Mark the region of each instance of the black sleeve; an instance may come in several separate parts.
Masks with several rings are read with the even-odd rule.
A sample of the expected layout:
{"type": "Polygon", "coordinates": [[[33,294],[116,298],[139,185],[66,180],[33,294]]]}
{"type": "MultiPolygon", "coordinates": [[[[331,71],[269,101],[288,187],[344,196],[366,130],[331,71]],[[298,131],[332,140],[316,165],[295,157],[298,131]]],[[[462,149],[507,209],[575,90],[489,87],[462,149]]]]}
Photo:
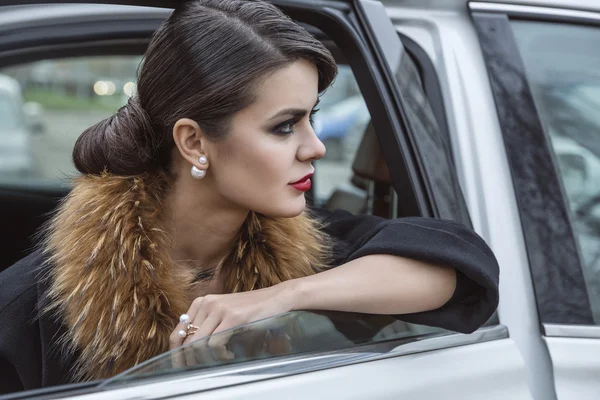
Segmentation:
{"type": "Polygon", "coordinates": [[[41,387],[41,352],[38,323],[36,318],[37,302],[37,289],[35,280],[32,274],[33,267],[30,258],[26,258],[0,273],[0,394],[36,388],[41,387]]]}
{"type": "Polygon", "coordinates": [[[368,215],[354,215],[342,210],[330,211],[315,208],[313,215],[324,222],[326,233],[330,235],[333,241],[333,265],[339,265],[357,258],[372,254],[390,254],[453,267],[457,273],[456,289],[451,299],[442,307],[431,311],[395,316],[401,320],[412,323],[439,327],[463,333],[473,332],[481,326],[492,316],[498,305],[499,268],[495,257],[483,239],[470,229],[460,224],[450,221],[429,218],[411,217],[390,220],[368,215]]]}

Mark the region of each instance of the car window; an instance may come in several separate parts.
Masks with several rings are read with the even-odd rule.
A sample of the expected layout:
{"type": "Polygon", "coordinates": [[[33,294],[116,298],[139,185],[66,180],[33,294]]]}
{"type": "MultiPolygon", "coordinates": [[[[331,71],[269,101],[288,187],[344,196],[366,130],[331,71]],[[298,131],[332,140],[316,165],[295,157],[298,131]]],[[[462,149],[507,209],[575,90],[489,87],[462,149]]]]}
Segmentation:
{"type": "MultiPolygon", "coordinates": [[[[319,138],[325,145],[327,150],[325,156],[315,163],[316,172],[314,180],[313,202],[318,205],[326,205],[329,200],[336,195],[336,190],[345,191],[344,187],[349,187],[348,191],[362,197],[365,208],[367,195],[365,189],[352,183],[353,171],[352,167],[355,159],[358,147],[370,120],[370,116],[352,71],[348,65],[339,65],[338,75],[333,83],[321,96],[318,111],[314,118],[314,126],[315,132],[319,138]]],[[[354,212],[366,210],[349,209],[354,212]]]]}
{"type": "Polygon", "coordinates": [[[19,109],[20,104],[16,101],[8,94],[0,91],[0,121],[2,121],[2,124],[0,128],[0,133],[9,134],[11,131],[22,128],[23,122],[21,116],[20,117],[21,112],[19,109]]]}
{"type": "MultiPolygon", "coordinates": [[[[25,128],[17,131],[9,143],[2,143],[4,149],[9,148],[15,159],[27,159],[26,165],[20,166],[18,177],[23,185],[35,186],[41,182],[54,182],[58,187],[65,178],[74,174],[75,170],[71,158],[72,149],[79,135],[88,127],[109,116],[127,101],[134,92],[136,71],[141,59],[139,56],[102,56],[46,60],[0,69],[0,74],[18,86],[24,99],[23,112],[17,113],[14,106],[0,98],[0,115],[11,114],[13,119],[0,118],[0,130],[15,130],[18,125],[25,128]]],[[[0,171],[0,183],[11,175],[18,166],[5,163],[0,171]]]]}
{"type": "Polygon", "coordinates": [[[103,387],[130,382],[135,380],[191,371],[199,371],[209,368],[214,372],[214,368],[245,362],[346,349],[386,342],[392,343],[392,348],[402,344],[402,339],[417,338],[421,339],[447,334],[451,332],[438,328],[422,326],[403,322],[389,316],[333,312],[321,312],[295,311],[240,326],[193,342],[149,360],[104,383],[103,387]]]}
{"type": "Polygon", "coordinates": [[[525,66],[535,103],[545,130],[550,139],[571,213],[571,218],[578,241],[583,263],[583,272],[596,324],[600,324],[600,96],[600,48],[597,44],[600,40],[600,29],[582,26],[552,23],[513,21],[512,27],[525,66]]]}

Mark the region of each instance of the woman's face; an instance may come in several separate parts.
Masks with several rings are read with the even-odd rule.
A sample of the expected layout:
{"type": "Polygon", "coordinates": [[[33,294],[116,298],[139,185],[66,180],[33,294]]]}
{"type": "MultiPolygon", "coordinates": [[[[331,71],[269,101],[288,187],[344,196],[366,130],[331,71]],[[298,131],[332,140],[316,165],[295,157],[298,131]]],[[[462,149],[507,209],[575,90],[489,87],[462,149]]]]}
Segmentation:
{"type": "Polygon", "coordinates": [[[258,86],[255,101],[250,105],[233,116],[230,130],[225,139],[217,142],[211,142],[206,145],[206,152],[210,165],[205,179],[210,180],[214,190],[227,202],[270,216],[283,217],[292,217],[301,213],[305,207],[304,191],[311,185],[304,178],[314,172],[312,161],[322,158],[325,153],[325,147],[315,134],[310,121],[311,114],[318,100],[318,71],[310,61],[299,60],[274,72],[258,86]]]}

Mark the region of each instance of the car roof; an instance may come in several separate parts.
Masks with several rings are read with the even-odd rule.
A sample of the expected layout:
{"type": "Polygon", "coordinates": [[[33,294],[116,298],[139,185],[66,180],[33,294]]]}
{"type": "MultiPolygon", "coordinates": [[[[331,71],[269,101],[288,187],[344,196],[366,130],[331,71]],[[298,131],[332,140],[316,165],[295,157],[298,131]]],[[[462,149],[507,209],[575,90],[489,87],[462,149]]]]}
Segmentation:
{"type": "MultiPolygon", "coordinates": [[[[600,1],[596,0],[477,0],[473,2],[513,5],[520,5],[533,6],[561,8],[600,12],[600,1]]],[[[473,1],[467,0],[380,0],[387,6],[398,8],[404,7],[411,8],[423,8],[441,10],[467,10],[468,4],[473,1]]]]}
{"type": "MultiPolygon", "coordinates": [[[[561,8],[579,10],[600,12],[600,1],[596,0],[478,0],[473,2],[513,5],[519,5],[561,8]]],[[[122,4],[157,7],[175,8],[179,4],[187,0],[184,0],[83,0],[4,0],[2,5],[7,6],[20,4],[63,3],[73,3],[122,4]]],[[[395,8],[424,8],[436,10],[466,10],[471,0],[380,0],[387,6],[395,8]]]]}
{"type": "MultiPolygon", "coordinates": [[[[492,3],[512,5],[522,5],[565,8],[592,11],[600,11],[600,2],[597,0],[479,0],[478,2],[492,3]]],[[[173,8],[185,0],[104,0],[102,1],[96,0],[4,0],[3,5],[27,4],[42,3],[101,3],[124,4],[173,8]]],[[[470,1],[468,0],[380,0],[385,4],[394,7],[409,7],[435,9],[465,9],[470,1]]]]}

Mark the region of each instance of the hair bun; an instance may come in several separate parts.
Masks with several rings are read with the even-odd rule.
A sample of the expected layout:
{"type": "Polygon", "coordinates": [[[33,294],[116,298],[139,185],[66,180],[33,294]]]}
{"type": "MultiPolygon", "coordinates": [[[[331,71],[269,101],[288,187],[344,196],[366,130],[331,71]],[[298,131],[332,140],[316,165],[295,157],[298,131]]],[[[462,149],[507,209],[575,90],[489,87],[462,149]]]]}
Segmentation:
{"type": "Polygon", "coordinates": [[[73,160],[76,167],[82,174],[100,174],[104,171],[119,175],[133,175],[143,173],[153,167],[154,155],[156,147],[152,142],[153,135],[151,119],[141,105],[138,97],[132,97],[125,106],[121,107],[114,115],[97,123],[84,131],[77,140],[73,152],[73,160]]]}

